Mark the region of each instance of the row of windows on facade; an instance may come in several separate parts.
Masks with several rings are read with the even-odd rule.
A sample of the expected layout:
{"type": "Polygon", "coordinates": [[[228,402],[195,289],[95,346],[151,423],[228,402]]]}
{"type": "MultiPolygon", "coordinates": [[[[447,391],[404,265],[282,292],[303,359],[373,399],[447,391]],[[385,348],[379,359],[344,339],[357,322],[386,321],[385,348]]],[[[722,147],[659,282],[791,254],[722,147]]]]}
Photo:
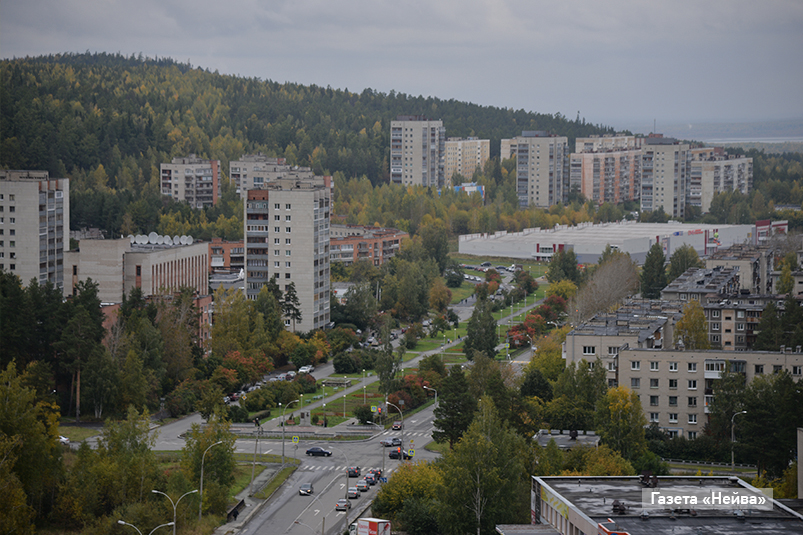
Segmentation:
{"type": "MultiPolygon", "coordinates": [[[[658,423],[659,419],[660,413],[656,412],[650,412],[649,422],[654,423],[652,422],[658,423]]],[[[678,423],[678,413],[668,413],[669,423],[678,423]]],[[[688,414],[687,423],[690,424],[697,424],[697,414],[688,414]]],[[[689,438],[696,438],[696,432],[689,432],[689,438]]]]}
{"type": "MultiPolygon", "coordinates": [[[[632,389],[639,389],[641,384],[640,378],[634,377],[631,380],[631,385],[630,385],[632,389]]],[[[687,386],[688,390],[697,390],[697,380],[687,380],[687,386]]],[[[659,388],[660,385],[659,380],[660,379],[654,378],[649,379],[650,383],[650,388],[659,388]]],[[[669,389],[678,389],[678,379],[669,379],[669,389]]]]}

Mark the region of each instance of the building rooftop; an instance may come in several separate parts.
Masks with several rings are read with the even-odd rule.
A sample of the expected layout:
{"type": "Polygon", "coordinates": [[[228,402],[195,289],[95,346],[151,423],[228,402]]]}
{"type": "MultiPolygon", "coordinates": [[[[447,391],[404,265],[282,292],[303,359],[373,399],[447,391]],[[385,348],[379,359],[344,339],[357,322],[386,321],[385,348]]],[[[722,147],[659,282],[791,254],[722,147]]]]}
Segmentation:
{"type": "Polygon", "coordinates": [[[662,290],[662,295],[674,292],[699,293],[731,293],[732,287],[734,283],[738,283],[739,272],[738,268],[718,267],[712,269],[690,268],[662,290]]]}
{"type": "Polygon", "coordinates": [[[727,248],[716,251],[708,256],[708,260],[727,260],[731,261],[738,260],[757,260],[762,256],[772,252],[772,248],[768,246],[758,246],[750,244],[735,244],[727,248]]]}
{"type": "Polygon", "coordinates": [[[551,440],[555,440],[557,446],[562,450],[568,450],[578,445],[583,446],[597,446],[600,441],[600,436],[591,431],[578,431],[575,437],[572,436],[572,432],[567,430],[553,430],[543,429],[538,431],[534,438],[541,447],[546,447],[551,440]]]}
{"type": "Polygon", "coordinates": [[[667,320],[671,318],[677,320],[682,317],[682,303],[675,301],[634,299],[626,301],[617,311],[597,314],[571,331],[566,337],[576,335],[612,336],[637,335],[639,343],[643,343],[662,327],[666,324],[667,320]]]}
{"type": "MultiPolygon", "coordinates": [[[[743,516],[736,515],[736,510],[684,509],[650,509],[648,518],[642,518],[642,491],[646,488],[637,477],[533,477],[568,503],[580,513],[612,530],[634,534],[646,533],[651,535],[672,534],[701,534],[732,535],[747,533],[803,533],[803,516],[773,500],[772,510],[743,510],[743,516]],[[615,512],[613,506],[614,499],[625,506],[624,512],[615,512]]],[[[722,477],[662,476],[657,478],[656,490],[687,492],[698,492],[705,489],[752,488],[736,478],[722,477]]]]}

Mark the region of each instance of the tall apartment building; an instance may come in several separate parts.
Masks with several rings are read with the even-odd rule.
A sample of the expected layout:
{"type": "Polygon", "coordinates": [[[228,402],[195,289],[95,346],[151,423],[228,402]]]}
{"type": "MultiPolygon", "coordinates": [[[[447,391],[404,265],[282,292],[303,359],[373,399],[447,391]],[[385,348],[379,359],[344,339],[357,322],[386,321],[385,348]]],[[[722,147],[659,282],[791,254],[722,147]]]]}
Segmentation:
{"type": "Polygon", "coordinates": [[[444,168],[446,133],[441,120],[430,120],[421,115],[415,116],[398,116],[396,121],[391,121],[391,148],[390,177],[391,183],[407,185],[418,185],[436,187],[442,187],[445,183],[444,168]]]}
{"type": "Polygon", "coordinates": [[[600,204],[607,202],[616,204],[621,202],[640,200],[641,172],[641,146],[643,138],[632,136],[615,136],[608,135],[577,138],[575,152],[570,155],[570,191],[579,191],[585,198],[600,204]]]}
{"type": "Polygon", "coordinates": [[[643,140],[641,171],[641,211],[656,211],[663,207],[665,213],[671,217],[683,218],[685,214],[686,192],[688,177],[688,169],[689,145],[681,143],[675,139],[652,134],[643,140]]]}
{"type": "Polygon", "coordinates": [[[287,165],[285,158],[273,158],[260,153],[249,155],[244,155],[238,160],[230,162],[230,177],[242,199],[246,199],[248,190],[253,189],[261,189],[266,184],[281,178],[292,179],[308,179],[314,176],[311,168],[287,165]]]}
{"type": "Polygon", "coordinates": [[[555,204],[568,202],[569,186],[569,159],[568,138],[561,136],[555,136],[543,131],[523,131],[521,136],[508,140],[502,139],[501,146],[503,160],[515,155],[517,159],[517,193],[521,207],[535,206],[541,208],[547,208],[555,204]]]}
{"type": "Polygon", "coordinates": [[[194,208],[210,207],[216,204],[220,196],[221,186],[221,166],[219,160],[206,160],[191,154],[186,157],[173,158],[172,162],[160,164],[160,174],[161,190],[163,195],[171,196],[175,201],[184,201],[194,208]]]}
{"type": "Polygon", "coordinates": [[[718,193],[738,191],[746,195],[752,190],[753,174],[753,162],[751,158],[728,155],[721,147],[709,148],[690,149],[689,184],[687,192],[687,204],[700,207],[703,213],[708,212],[714,195],[718,193]]]}
{"type": "Polygon", "coordinates": [[[452,176],[456,173],[469,179],[473,176],[474,172],[478,169],[482,170],[490,155],[490,140],[482,140],[475,137],[464,138],[453,138],[451,137],[446,140],[445,147],[446,152],[445,161],[445,179],[447,184],[451,184],[452,176]]]}
{"type": "MultiPolygon", "coordinates": [[[[293,282],[299,300],[302,320],[295,323],[295,331],[306,331],[326,327],[330,320],[329,301],[330,295],[329,240],[330,207],[332,182],[329,176],[301,180],[279,179],[265,184],[263,189],[249,190],[245,204],[245,289],[247,299],[256,299],[262,286],[272,277],[284,292],[293,282]]],[[[287,328],[292,326],[291,320],[285,319],[287,328]]]]}
{"type": "Polygon", "coordinates": [[[18,276],[24,286],[34,279],[41,285],[50,282],[57,288],[64,288],[63,260],[65,250],[69,250],[69,225],[70,219],[69,178],[51,179],[47,171],[27,171],[1,170],[0,175],[0,269],[18,276]]]}

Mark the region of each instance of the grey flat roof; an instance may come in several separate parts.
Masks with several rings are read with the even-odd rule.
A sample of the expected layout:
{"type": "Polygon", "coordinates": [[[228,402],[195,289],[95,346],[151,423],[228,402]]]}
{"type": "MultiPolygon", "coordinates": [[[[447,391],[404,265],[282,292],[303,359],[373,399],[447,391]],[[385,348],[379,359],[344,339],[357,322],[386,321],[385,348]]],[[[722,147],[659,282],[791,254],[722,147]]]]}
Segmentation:
{"type": "Polygon", "coordinates": [[[536,439],[541,447],[546,447],[553,438],[558,446],[561,450],[567,450],[579,445],[584,446],[588,445],[595,446],[600,442],[600,436],[592,432],[578,431],[577,439],[571,439],[569,430],[548,430],[544,429],[538,431],[534,438],[536,439]]]}
{"type": "MultiPolygon", "coordinates": [[[[803,520],[776,504],[772,511],[744,510],[745,520],[737,519],[735,511],[715,510],[698,510],[695,517],[688,513],[676,512],[673,520],[669,510],[649,510],[649,520],[643,520],[640,516],[642,511],[641,504],[643,487],[638,477],[545,477],[539,478],[554,491],[595,521],[605,522],[609,519],[615,521],[619,528],[633,535],[642,533],[651,535],[668,534],[691,534],[741,535],[745,533],[803,533],[803,520]],[[626,514],[614,513],[612,505],[615,499],[627,506],[626,514]]],[[[739,488],[729,477],[660,476],[657,490],[664,489],[697,491],[702,487],[739,488]]]]}

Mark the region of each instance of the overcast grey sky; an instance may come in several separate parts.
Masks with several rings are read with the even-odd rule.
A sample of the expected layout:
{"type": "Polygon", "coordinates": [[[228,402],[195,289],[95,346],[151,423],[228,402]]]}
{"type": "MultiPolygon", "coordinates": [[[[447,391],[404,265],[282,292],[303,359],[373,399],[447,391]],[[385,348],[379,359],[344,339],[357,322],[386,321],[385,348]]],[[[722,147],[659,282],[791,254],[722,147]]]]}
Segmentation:
{"type": "Polygon", "coordinates": [[[265,0],[3,0],[0,6],[0,55],[5,58],[64,52],[101,51],[167,57],[222,73],[361,91],[366,87],[510,108],[585,117],[587,121],[623,127],[644,123],[729,122],[803,118],[803,1],[799,0],[586,0],[265,0]]]}

